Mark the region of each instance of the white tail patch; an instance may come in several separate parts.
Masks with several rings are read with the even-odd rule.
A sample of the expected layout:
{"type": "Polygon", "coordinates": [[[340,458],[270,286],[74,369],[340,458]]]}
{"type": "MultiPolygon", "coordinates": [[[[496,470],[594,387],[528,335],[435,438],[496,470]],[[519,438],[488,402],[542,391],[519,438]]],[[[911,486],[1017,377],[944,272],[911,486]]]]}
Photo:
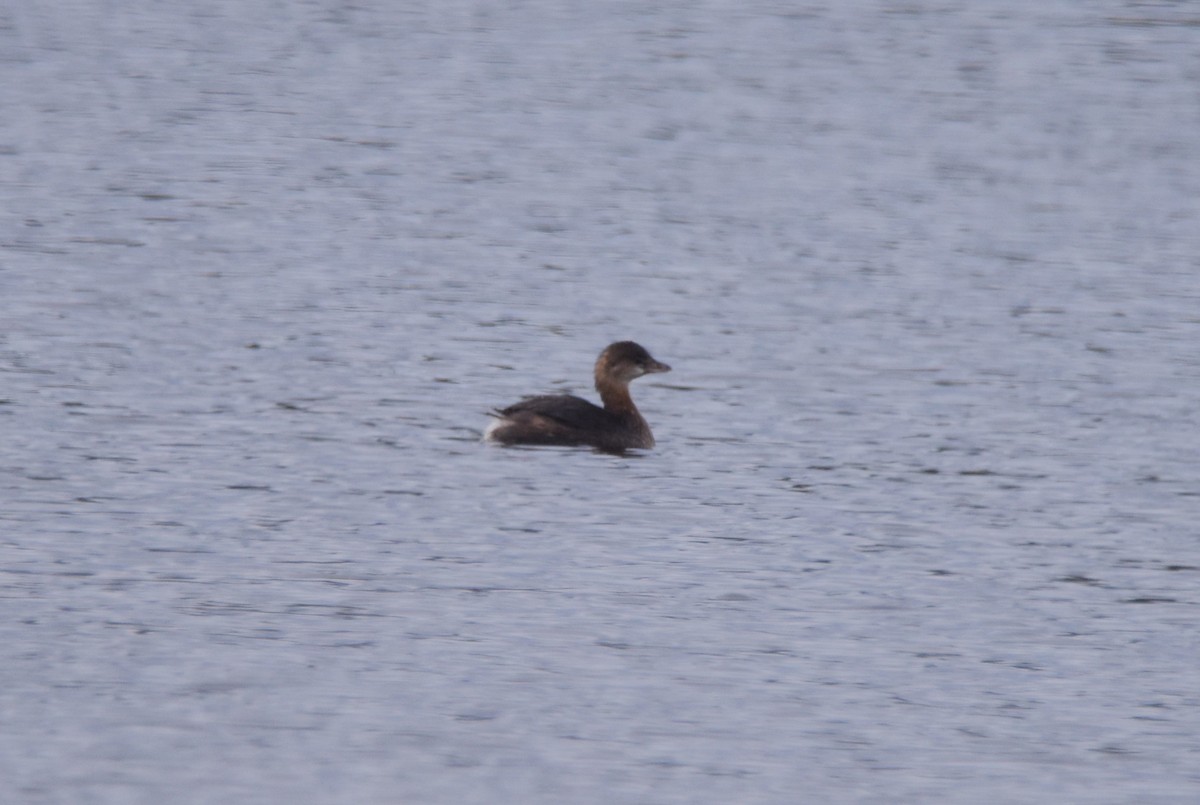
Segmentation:
{"type": "Polygon", "coordinates": [[[501,418],[494,418],[488,425],[485,430],[483,436],[483,441],[497,441],[495,434],[499,429],[509,423],[508,420],[501,418]]]}

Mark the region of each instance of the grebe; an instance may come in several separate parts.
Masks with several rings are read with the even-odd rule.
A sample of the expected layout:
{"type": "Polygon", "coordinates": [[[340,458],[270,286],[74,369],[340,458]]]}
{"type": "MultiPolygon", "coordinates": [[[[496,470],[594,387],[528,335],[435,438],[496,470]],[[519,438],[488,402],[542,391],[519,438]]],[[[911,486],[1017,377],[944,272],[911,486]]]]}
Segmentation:
{"type": "Polygon", "coordinates": [[[610,452],[618,452],[631,448],[651,448],[656,443],[648,425],[634,404],[629,391],[629,382],[643,375],[670,371],[670,366],[653,359],[646,349],[630,340],[611,344],[600,353],[594,368],[595,386],[603,403],[603,408],[573,395],[534,396],[496,412],[497,419],[489,425],[484,435],[485,440],[506,444],[581,446],[586,445],[610,452]]]}

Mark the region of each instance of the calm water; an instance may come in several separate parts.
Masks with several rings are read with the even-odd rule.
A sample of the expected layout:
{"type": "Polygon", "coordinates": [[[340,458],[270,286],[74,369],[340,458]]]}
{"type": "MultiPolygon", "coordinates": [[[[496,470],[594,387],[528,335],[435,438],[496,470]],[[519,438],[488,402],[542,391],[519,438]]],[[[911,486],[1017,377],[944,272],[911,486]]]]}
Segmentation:
{"type": "Polygon", "coordinates": [[[1200,800],[1200,91],[1200,14],[1185,2],[713,3],[96,3],[77,0],[0,11],[0,488],[0,800],[9,803],[594,803],[1195,802],[1200,800]],[[618,458],[577,450],[502,449],[478,443],[487,408],[552,389],[586,393],[595,352],[628,337],[676,368],[634,388],[660,443],[654,452],[618,458]]]}

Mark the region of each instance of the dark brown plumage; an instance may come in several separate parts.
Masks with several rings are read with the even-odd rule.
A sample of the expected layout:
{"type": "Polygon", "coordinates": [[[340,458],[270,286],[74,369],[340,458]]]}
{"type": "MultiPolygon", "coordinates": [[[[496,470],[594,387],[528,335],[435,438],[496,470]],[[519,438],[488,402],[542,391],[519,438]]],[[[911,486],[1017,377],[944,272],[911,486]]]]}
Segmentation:
{"type": "Polygon", "coordinates": [[[629,391],[629,382],[641,375],[671,371],[669,366],[657,361],[641,346],[631,341],[612,343],[600,353],[594,368],[595,385],[603,404],[603,408],[574,395],[553,395],[532,397],[496,412],[497,420],[487,428],[485,439],[503,444],[590,446],[606,451],[617,452],[631,448],[651,448],[655,443],[650,428],[634,404],[629,391]]]}

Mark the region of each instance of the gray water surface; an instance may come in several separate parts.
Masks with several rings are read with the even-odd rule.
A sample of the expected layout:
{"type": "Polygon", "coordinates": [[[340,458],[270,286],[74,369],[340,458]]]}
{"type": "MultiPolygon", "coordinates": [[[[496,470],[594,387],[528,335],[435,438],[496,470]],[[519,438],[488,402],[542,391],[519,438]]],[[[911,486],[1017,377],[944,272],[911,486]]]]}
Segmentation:
{"type": "Polygon", "coordinates": [[[1200,15],[1183,2],[829,3],[97,3],[12,4],[0,17],[0,801],[7,803],[778,803],[1013,802],[1192,803],[1200,800],[1200,136],[1200,15]],[[565,449],[505,449],[479,443],[487,409],[550,390],[589,394],[591,361],[608,341],[635,338],[675,370],[634,385],[659,447],[623,458],[565,449]]]}

